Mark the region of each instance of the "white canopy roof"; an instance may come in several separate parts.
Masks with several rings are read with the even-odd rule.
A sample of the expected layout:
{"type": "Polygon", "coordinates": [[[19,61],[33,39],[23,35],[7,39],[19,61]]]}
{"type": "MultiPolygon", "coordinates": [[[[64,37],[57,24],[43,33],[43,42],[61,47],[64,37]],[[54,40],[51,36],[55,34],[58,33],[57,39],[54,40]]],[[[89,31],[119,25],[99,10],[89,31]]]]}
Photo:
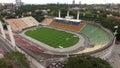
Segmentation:
{"type": "Polygon", "coordinates": [[[63,18],[55,17],[55,19],[62,20],[64,20],[76,22],[81,22],[81,20],[73,19],[69,19],[63,18]]]}

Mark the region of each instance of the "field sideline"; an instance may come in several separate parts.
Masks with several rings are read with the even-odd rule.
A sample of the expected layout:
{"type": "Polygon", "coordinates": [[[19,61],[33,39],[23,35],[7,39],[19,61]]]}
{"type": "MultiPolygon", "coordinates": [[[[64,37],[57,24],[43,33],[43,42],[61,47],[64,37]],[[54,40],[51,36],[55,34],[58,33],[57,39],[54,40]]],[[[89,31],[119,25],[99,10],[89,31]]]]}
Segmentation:
{"type": "Polygon", "coordinates": [[[50,28],[44,27],[40,27],[38,28],[29,30],[25,32],[26,35],[37,40],[46,44],[52,47],[56,48],[60,48],[61,47],[66,48],[74,45],[79,41],[79,37],[77,35],[62,31],[50,28]]]}

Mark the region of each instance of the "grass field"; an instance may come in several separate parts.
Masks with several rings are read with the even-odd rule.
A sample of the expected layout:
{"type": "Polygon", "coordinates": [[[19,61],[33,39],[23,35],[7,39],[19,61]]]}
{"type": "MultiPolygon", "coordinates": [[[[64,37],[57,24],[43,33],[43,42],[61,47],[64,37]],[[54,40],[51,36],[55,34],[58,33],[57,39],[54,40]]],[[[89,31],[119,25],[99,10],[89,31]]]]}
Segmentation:
{"type": "Polygon", "coordinates": [[[59,48],[61,45],[64,49],[65,48],[75,45],[79,40],[79,37],[74,34],[73,34],[66,32],[54,29],[45,27],[41,27],[41,28],[32,29],[25,32],[26,35],[37,40],[46,44],[50,46],[55,48],[59,48]]]}

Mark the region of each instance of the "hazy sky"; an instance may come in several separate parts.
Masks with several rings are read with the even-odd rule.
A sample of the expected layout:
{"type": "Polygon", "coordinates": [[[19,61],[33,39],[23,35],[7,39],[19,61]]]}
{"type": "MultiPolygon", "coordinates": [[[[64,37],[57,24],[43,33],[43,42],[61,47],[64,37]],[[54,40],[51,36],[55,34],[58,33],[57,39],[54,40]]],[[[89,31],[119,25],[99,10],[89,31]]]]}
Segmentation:
{"type": "MultiPolygon", "coordinates": [[[[73,0],[22,0],[22,2],[24,2],[26,4],[30,3],[31,4],[40,4],[53,3],[58,3],[56,2],[63,3],[67,3],[71,4],[73,0]]],[[[100,4],[100,3],[104,4],[105,2],[105,0],[75,0],[77,4],[81,1],[82,4],[86,3],[89,4],[96,4],[94,3],[100,4]]],[[[15,0],[0,0],[0,3],[15,3],[15,0]]],[[[107,3],[120,3],[120,0],[106,0],[107,3]]]]}

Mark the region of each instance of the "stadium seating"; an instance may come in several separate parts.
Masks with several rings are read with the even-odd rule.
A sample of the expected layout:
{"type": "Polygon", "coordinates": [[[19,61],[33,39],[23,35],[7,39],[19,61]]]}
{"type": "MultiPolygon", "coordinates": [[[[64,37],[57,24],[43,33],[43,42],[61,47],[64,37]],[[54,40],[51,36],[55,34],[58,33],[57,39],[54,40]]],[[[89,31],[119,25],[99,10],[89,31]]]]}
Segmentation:
{"type": "Polygon", "coordinates": [[[84,25],[85,24],[81,22],[77,22],[69,21],[59,20],[55,19],[50,25],[50,26],[55,27],[62,29],[68,30],[72,31],[79,32],[84,25]]]}
{"type": "Polygon", "coordinates": [[[33,26],[33,22],[32,24],[31,21],[29,18],[25,17],[26,18],[22,18],[22,19],[27,26],[28,27],[29,27],[33,26]]]}
{"type": "Polygon", "coordinates": [[[38,25],[39,21],[38,23],[34,18],[30,16],[31,17],[27,17],[21,18],[25,23],[27,26],[28,27],[29,27],[33,26],[38,25]]]}
{"type": "Polygon", "coordinates": [[[110,36],[103,30],[98,27],[90,25],[91,24],[86,24],[86,26],[79,32],[87,36],[90,42],[90,44],[95,45],[103,44],[108,42],[109,40],[110,42],[110,36]]]}
{"type": "Polygon", "coordinates": [[[30,27],[39,25],[39,22],[34,19],[34,18],[30,16],[31,17],[27,17],[15,19],[8,19],[4,20],[10,25],[11,25],[11,26],[14,32],[15,31],[20,31],[26,28],[29,28],[30,27]]]}
{"type": "Polygon", "coordinates": [[[34,25],[39,25],[39,22],[36,20],[34,19],[36,18],[30,17],[29,18],[32,22],[34,25]]]}
{"type": "Polygon", "coordinates": [[[16,23],[16,25],[18,25],[19,30],[21,30],[25,28],[26,26],[26,24],[20,19],[15,19],[16,23]]]}
{"type": "Polygon", "coordinates": [[[10,19],[5,21],[10,25],[11,25],[11,26],[14,31],[18,31],[19,30],[17,25],[16,24],[15,20],[14,19],[10,19]]]}
{"type": "Polygon", "coordinates": [[[43,23],[43,25],[50,25],[53,20],[52,18],[47,18],[42,21],[43,23]]]}

